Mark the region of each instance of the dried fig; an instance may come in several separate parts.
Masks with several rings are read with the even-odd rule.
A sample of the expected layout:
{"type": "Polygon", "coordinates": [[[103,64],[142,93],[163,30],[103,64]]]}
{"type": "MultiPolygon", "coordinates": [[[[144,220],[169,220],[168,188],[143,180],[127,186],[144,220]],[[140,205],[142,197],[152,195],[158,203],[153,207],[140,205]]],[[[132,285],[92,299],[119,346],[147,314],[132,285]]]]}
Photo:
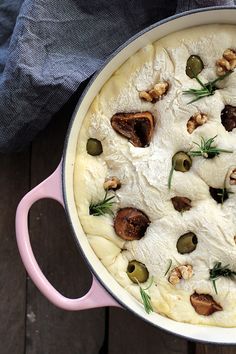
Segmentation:
{"type": "Polygon", "coordinates": [[[176,197],[171,198],[172,203],[175,209],[180,212],[187,211],[191,209],[191,200],[185,197],[180,197],[176,196],[176,197]]]}
{"type": "Polygon", "coordinates": [[[212,296],[207,294],[199,294],[195,292],[195,293],[190,296],[190,301],[195,310],[199,315],[208,316],[217,311],[221,311],[224,309],[217,303],[216,303],[212,296]]]}
{"type": "Polygon", "coordinates": [[[153,115],[149,112],[143,112],[141,113],[118,113],[114,115],[111,119],[111,124],[114,130],[125,137],[129,139],[132,144],[136,147],[145,147],[149,145],[153,134],[154,128],[155,123],[153,115]]]}
{"type": "Polygon", "coordinates": [[[225,128],[228,131],[232,131],[236,126],[236,107],[230,105],[226,105],[224,109],[222,110],[221,115],[221,120],[222,124],[225,128]]]}
{"type": "Polygon", "coordinates": [[[117,212],[114,222],[114,226],[116,234],[125,240],[131,241],[133,240],[137,240],[141,239],[144,235],[148,226],[149,226],[150,222],[147,216],[141,211],[137,209],[129,207],[121,209],[117,212]]]}

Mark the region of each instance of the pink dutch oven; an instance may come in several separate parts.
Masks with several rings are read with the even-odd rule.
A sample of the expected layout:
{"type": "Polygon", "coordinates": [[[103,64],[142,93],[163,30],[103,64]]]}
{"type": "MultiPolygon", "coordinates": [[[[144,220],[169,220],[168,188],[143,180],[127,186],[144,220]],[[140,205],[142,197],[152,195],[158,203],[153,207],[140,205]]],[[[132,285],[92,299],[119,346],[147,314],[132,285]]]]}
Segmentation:
{"type": "Polygon", "coordinates": [[[236,343],[236,328],[211,327],[177,322],[156,313],[147,314],[144,310],[143,306],[122,287],[115,280],[99,260],[90,246],[81,226],[77,213],[74,197],[73,182],[74,166],[78,136],[84,118],[91,103],[109,77],[132,55],[141,48],[169,34],[189,27],[213,23],[236,24],[236,8],[217,7],[205,9],[201,9],[180,14],[159,22],[133,37],[115,52],[91,82],[77,105],[68,133],[62,161],[54,173],[31,191],[22,199],[17,209],[16,218],[16,233],[17,241],[22,260],[29,275],[43,295],[55,305],[63,309],[74,311],[106,306],[114,306],[126,308],[153,325],[189,339],[207,342],[231,344],[236,343]],[[55,289],[44,276],[35,259],[30,242],[28,228],[28,212],[32,205],[37,201],[44,198],[50,198],[54,199],[63,205],[65,209],[74,234],[75,239],[87,262],[93,274],[93,279],[91,287],[87,294],[77,299],[66,298],[55,289]]]}

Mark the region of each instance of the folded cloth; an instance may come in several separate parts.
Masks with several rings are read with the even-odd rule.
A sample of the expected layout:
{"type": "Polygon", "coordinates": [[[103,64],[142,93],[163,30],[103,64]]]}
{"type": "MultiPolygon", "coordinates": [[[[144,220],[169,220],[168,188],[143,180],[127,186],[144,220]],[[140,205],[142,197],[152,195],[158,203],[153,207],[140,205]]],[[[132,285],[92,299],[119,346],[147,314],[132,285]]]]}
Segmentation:
{"type": "Polygon", "coordinates": [[[37,133],[45,127],[51,118],[85,79],[91,76],[102,64],[107,57],[121,44],[134,34],[159,20],[175,13],[177,7],[178,12],[192,8],[216,5],[234,5],[234,1],[192,0],[186,1],[160,0],[122,0],[116,1],[96,0],[1,0],[0,5],[0,146],[0,152],[17,150],[30,143],[37,133]]]}

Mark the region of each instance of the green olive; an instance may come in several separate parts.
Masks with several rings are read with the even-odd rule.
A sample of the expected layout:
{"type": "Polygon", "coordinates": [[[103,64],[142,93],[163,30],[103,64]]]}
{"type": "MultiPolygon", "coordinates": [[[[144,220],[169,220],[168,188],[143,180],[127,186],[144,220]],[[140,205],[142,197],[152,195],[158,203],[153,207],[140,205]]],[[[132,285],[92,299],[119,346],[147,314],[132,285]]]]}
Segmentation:
{"type": "Polygon", "coordinates": [[[177,242],[177,246],[176,244],[177,249],[180,254],[184,254],[193,252],[196,248],[196,246],[198,242],[197,238],[195,234],[191,232],[188,232],[180,237],[177,242]]]}
{"type": "Polygon", "coordinates": [[[178,152],[173,156],[172,161],[172,165],[173,165],[175,170],[177,171],[186,172],[191,168],[192,162],[191,158],[184,152],[178,152]]]}
{"type": "Polygon", "coordinates": [[[192,55],[188,58],[186,66],[186,73],[191,79],[194,78],[203,70],[204,66],[204,65],[200,57],[196,55],[192,55]]]}
{"type": "Polygon", "coordinates": [[[131,281],[135,283],[142,283],[146,281],[148,279],[149,273],[145,265],[135,260],[129,262],[127,269],[127,274],[131,281]]]}
{"type": "Polygon", "coordinates": [[[87,151],[87,153],[93,156],[95,156],[100,155],[103,151],[102,145],[100,141],[96,139],[92,138],[89,138],[91,139],[88,139],[86,147],[87,151]]]}

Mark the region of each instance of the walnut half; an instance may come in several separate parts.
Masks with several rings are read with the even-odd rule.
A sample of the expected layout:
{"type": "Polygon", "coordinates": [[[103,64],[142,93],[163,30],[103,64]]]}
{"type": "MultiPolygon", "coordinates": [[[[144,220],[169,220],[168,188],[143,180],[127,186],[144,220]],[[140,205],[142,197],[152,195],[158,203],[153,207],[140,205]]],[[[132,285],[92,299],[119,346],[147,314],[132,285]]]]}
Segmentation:
{"type": "Polygon", "coordinates": [[[217,74],[220,76],[227,74],[225,73],[227,72],[235,69],[236,67],[236,54],[235,50],[231,49],[226,49],[223,54],[223,57],[217,60],[216,62],[217,70],[217,74]]]}
{"type": "Polygon", "coordinates": [[[187,280],[191,278],[193,274],[193,269],[191,265],[182,265],[177,267],[172,270],[168,280],[172,285],[175,285],[180,282],[181,279],[187,280]]]}
{"type": "Polygon", "coordinates": [[[114,130],[123,136],[129,139],[132,144],[136,147],[145,147],[149,145],[153,134],[155,123],[153,115],[149,112],[144,112],[140,113],[118,113],[114,115],[111,119],[111,124],[114,130]]]}
{"type": "Polygon", "coordinates": [[[229,184],[232,185],[236,185],[236,168],[234,169],[233,170],[230,175],[229,180],[229,184]]]}
{"type": "Polygon", "coordinates": [[[161,99],[167,92],[169,88],[169,83],[167,82],[161,82],[156,84],[155,84],[153,88],[151,90],[147,91],[142,91],[139,93],[139,97],[144,100],[154,103],[161,99]]]}
{"type": "Polygon", "coordinates": [[[195,310],[199,315],[207,316],[217,311],[221,311],[224,309],[217,303],[216,303],[212,296],[207,294],[199,294],[195,292],[195,293],[190,296],[190,301],[195,310]]]}
{"type": "Polygon", "coordinates": [[[204,124],[208,121],[208,116],[206,114],[199,112],[195,114],[188,120],[187,125],[187,130],[189,134],[193,134],[191,133],[198,127],[204,124]]]}
{"type": "Polygon", "coordinates": [[[103,185],[104,189],[107,190],[117,190],[121,187],[121,183],[119,179],[117,177],[113,176],[114,177],[110,177],[106,179],[103,185]]]}

